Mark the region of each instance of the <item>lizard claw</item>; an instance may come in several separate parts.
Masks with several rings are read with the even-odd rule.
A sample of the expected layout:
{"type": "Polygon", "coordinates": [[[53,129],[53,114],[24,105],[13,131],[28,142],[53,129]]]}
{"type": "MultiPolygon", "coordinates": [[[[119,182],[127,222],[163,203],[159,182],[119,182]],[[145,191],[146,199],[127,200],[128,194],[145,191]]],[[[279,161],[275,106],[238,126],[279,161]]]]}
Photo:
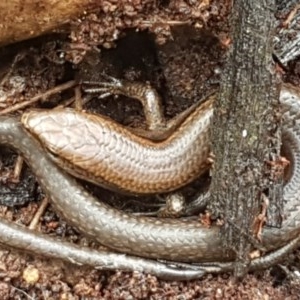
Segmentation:
{"type": "Polygon", "coordinates": [[[82,84],[82,88],[84,92],[92,94],[99,94],[98,98],[104,98],[109,96],[114,95],[122,94],[123,82],[120,80],[116,78],[103,73],[100,75],[106,80],[100,81],[83,81],[82,84]]]}

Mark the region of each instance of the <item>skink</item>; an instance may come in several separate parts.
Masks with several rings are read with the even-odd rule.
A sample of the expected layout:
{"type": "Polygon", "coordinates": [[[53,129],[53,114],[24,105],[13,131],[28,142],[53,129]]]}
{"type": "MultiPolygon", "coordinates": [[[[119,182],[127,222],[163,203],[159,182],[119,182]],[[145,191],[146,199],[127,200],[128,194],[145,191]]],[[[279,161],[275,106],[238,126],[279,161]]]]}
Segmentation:
{"type": "MultiPolygon", "coordinates": [[[[218,227],[205,228],[195,221],[187,222],[180,220],[166,220],[143,217],[136,217],[116,210],[98,201],[90,195],[70,176],[57,167],[49,158],[39,143],[34,140],[21,126],[15,119],[1,117],[0,122],[0,143],[11,145],[22,154],[38,179],[42,187],[49,197],[56,210],[71,224],[100,243],[123,253],[134,254],[143,257],[189,262],[227,261],[234,258],[234,253],[224,254],[221,244],[218,227]]],[[[298,90],[284,86],[280,98],[284,115],[283,142],[292,162],[291,177],[284,189],[285,209],[285,218],[281,229],[265,228],[262,237],[262,245],[268,251],[279,248],[300,234],[300,212],[299,207],[300,165],[300,94],[298,90]]],[[[124,148],[131,144],[125,136],[119,141],[124,148]]],[[[204,135],[201,139],[207,148],[208,137],[204,135]]],[[[193,135],[197,130],[193,129],[189,132],[183,133],[193,135]]],[[[206,113],[212,116],[212,106],[206,113]]],[[[199,115],[200,119],[206,116],[199,115]]],[[[207,118],[208,127],[210,118],[207,118]]],[[[183,131],[178,131],[179,136],[183,131]]],[[[50,113],[55,114],[55,110],[50,113]]]]}
{"type": "Polygon", "coordinates": [[[209,158],[210,149],[209,136],[209,123],[212,116],[214,95],[203,104],[198,106],[175,131],[166,139],[160,142],[154,142],[131,133],[127,128],[103,116],[81,112],[69,109],[58,109],[53,111],[41,110],[25,112],[22,117],[22,123],[33,135],[37,137],[51,154],[57,163],[74,175],[111,189],[133,194],[152,194],[173,191],[187,184],[209,169],[211,165],[209,158]]]}

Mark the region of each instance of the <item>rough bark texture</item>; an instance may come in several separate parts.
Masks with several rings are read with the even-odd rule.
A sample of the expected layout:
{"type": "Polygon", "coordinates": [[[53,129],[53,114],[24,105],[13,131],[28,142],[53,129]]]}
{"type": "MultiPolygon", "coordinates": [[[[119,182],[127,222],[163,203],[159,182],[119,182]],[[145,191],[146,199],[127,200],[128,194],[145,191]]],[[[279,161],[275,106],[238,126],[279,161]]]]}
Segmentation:
{"type": "Polygon", "coordinates": [[[23,40],[41,35],[45,33],[53,31],[80,15],[91,8],[95,7],[97,1],[91,0],[63,0],[65,1],[57,0],[13,0],[9,1],[0,1],[0,46],[14,42],[23,40]]]}
{"type": "Polygon", "coordinates": [[[248,255],[250,251],[253,232],[253,222],[260,212],[263,194],[269,196],[273,207],[277,208],[277,216],[281,206],[279,202],[282,198],[281,179],[270,178],[266,162],[275,160],[279,157],[280,147],[278,120],[275,113],[278,106],[278,89],[276,83],[274,66],[272,64],[272,49],[275,4],[275,0],[235,0],[232,10],[232,45],[228,55],[227,65],[223,74],[220,93],[214,111],[214,118],[212,131],[213,151],[216,156],[216,161],[213,173],[211,210],[224,218],[225,223],[223,227],[224,249],[233,248],[237,253],[236,276],[242,276],[246,269],[248,255]]]}

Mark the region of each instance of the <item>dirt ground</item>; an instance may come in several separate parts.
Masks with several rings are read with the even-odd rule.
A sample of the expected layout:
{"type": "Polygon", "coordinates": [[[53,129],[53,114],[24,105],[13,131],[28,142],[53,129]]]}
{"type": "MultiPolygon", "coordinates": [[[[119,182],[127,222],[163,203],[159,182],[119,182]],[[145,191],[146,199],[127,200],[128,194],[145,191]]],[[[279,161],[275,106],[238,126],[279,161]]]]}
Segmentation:
{"type": "MultiPolygon", "coordinates": [[[[231,3],[225,1],[162,1],[158,3],[151,1],[136,2],[134,8],[129,0],[122,7],[112,1],[103,2],[100,10],[72,23],[72,33],[46,36],[0,49],[0,110],[9,109],[70,80],[100,80],[103,73],[130,80],[149,81],[158,91],[162,98],[166,117],[171,118],[217,88],[228,44],[228,16],[231,3]]],[[[189,282],[167,282],[148,275],[138,273],[106,272],[76,266],[3,248],[0,252],[0,299],[265,299],[299,299],[300,287],[299,266],[300,256],[298,251],[289,255],[282,264],[271,269],[247,275],[241,282],[236,282],[230,274],[208,275],[202,279],[189,282]]],[[[12,171],[17,155],[8,148],[0,147],[0,183],[1,217],[28,226],[44,197],[28,167],[23,167],[19,183],[11,182],[12,171]]],[[[117,99],[110,97],[102,100],[93,99],[85,105],[84,109],[104,114],[125,125],[144,128],[145,123],[140,104],[134,100],[123,97],[117,99]]],[[[37,230],[61,237],[72,242],[97,248],[94,242],[86,239],[57,216],[50,205],[40,218],[37,230]]],[[[156,200],[149,197],[132,201],[132,197],[119,195],[82,182],[93,193],[113,206],[130,211],[148,211],[156,200]]],[[[74,89],[68,89],[11,113],[18,115],[30,107],[50,108],[74,98],[74,89]]],[[[300,59],[290,62],[286,68],[279,67],[284,81],[299,85],[300,77],[300,59]]],[[[181,190],[187,198],[191,198],[208,179],[203,178],[181,190]]],[[[279,19],[287,16],[280,14],[279,19]]]]}

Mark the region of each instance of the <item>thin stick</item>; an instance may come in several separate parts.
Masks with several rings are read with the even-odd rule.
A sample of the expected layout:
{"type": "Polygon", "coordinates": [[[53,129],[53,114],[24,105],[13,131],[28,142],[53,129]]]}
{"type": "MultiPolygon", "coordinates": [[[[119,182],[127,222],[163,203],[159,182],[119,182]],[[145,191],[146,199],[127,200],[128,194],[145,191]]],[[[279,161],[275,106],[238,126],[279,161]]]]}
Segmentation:
{"type": "Polygon", "coordinates": [[[37,224],[39,223],[40,218],[46,209],[46,208],[48,204],[49,203],[47,198],[45,197],[42,201],[39,207],[39,208],[32,219],[28,228],[32,230],[36,229],[37,224]]]}
{"type": "Polygon", "coordinates": [[[17,104],[2,110],[1,112],[0,110],[0,116],[3,115],[14,112],[18,110],[26,107],[40,100],[41,99],[45,99],[50,96],[61,92],[65,90],[73,87],[76,85],[76,81],[75,80],[71,80],[71,81],[65,83],[54,87],[55,88],[50,89],[45,92],[38,95],[32,98],[31,100],[25,101],[21,103],[17,103],[17,104]]]}

